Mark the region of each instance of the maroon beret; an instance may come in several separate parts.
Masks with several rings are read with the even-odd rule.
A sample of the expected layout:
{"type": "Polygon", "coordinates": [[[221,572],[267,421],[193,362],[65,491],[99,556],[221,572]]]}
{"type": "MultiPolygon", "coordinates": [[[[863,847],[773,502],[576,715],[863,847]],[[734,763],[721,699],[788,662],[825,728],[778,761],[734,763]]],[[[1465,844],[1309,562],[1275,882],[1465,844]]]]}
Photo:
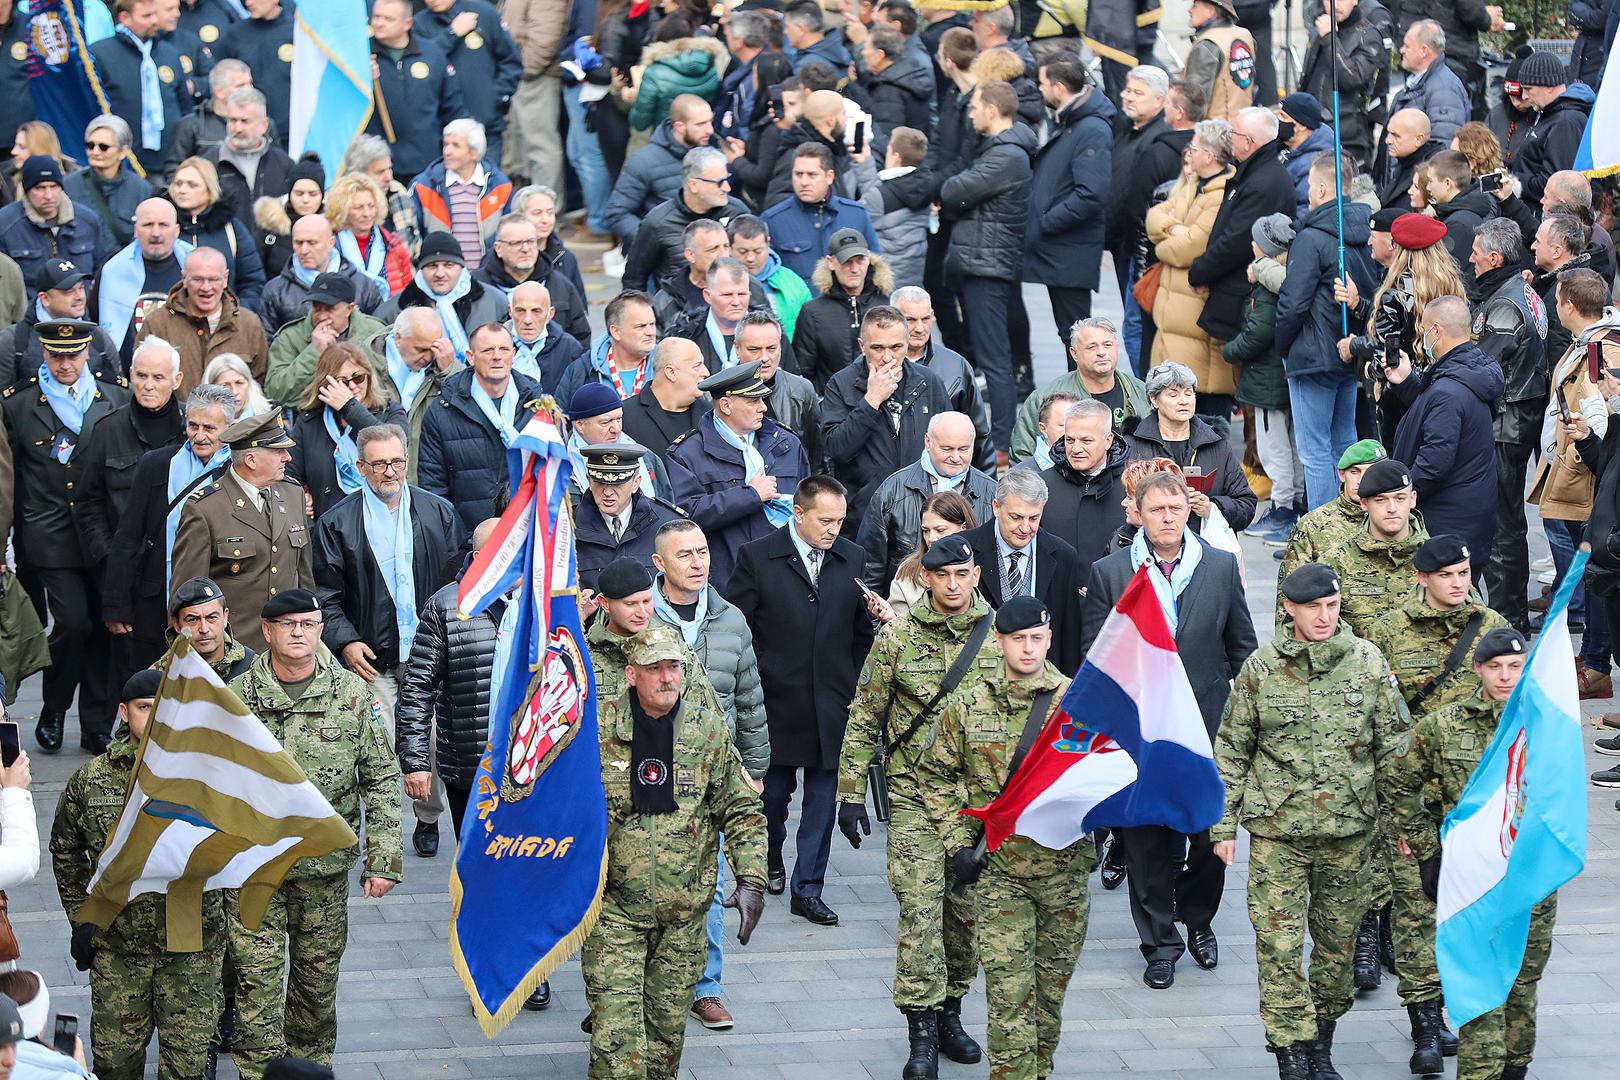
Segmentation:
{"type": "Polygon", "coordinates": [[[1446,225],[1437,219],[1413,212],[1404,214],[1396,219],[1391,228],[1392,238],[1397,245],[1408,250],[1416,250],[1429,247],[1443,239],[1447,233],[1446,225]]]}

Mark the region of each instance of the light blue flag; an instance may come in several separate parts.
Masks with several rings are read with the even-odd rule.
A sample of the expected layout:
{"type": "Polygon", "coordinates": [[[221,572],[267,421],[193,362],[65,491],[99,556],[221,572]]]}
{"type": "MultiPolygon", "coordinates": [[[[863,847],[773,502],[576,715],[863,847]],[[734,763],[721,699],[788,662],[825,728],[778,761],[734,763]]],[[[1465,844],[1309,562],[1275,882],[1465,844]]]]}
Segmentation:
{"type": "Polygon", "coordinates": [[[290,152],[295,159],[308,150],[318,153],[329,177],[335,177],[349,144],[366,129],[372,110],[371,60],[365,0],[323,0],[316,4],[300,4],[295,13],[294,54],[292,66],[289,130],[290,152]]]}
{"type": "Polygon", "coordinates": [[[1523,963],[1532,908],[1583,870],[1586,857],[1587,789],[1573,651],[1567,621],[1568,602],[1585,569],[1588,554],[1577,554],[1551,606],[1543,630],[1533,646],[1522,679],[1505,706],[1496,731],[1459,802],[1440,827],[1443,857],[1437,905],[1436,957],[1448,1010],[1459,1026],[1503,1005],[1523,963]]]}

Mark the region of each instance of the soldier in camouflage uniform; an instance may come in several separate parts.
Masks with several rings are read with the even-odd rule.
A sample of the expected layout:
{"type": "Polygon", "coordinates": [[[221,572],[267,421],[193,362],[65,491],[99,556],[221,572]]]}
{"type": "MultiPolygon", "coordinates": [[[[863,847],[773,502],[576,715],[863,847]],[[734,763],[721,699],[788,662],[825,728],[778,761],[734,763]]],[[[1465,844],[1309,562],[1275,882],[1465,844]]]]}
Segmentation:
{"type": "MultiPolygon", "coordinates": [[[[1494,738],[1505,703],[1522,676],[1527,650],[1521,635],[1505,626],[1484,633],[1472,653],[1476,690],[1418,718],[1398,749],[1383,787],[1385,806],[1422,869],[1426,889],[1431,894],[1438,884],[1441,849],[1438,830],[1444,816],[1456,806],[1484,752],[1494,738]]],[[[1527,946],[1521,969],[1504,1005],[1462,1026],[1456,1080],[1524,1080],[1535,1046],[1537,986],[1550,954],[1557,901],[1556,892],[1532,908],[1527,946]]]]}
{"type": "MultiPolygon", "coordinates": [[[[1298,521],[1283,552],[1278,578],[1279,582],[1286,579],[1293,570],[1306,562],[1317,561],[1327,552],[1362,529],[1367,516],[1359,500],[1359,484],[1362,475],[1371,464],[1388,456],[1382,445],[1375,439],[1364,439],[1353,444],[1344,451],[1336,464],[1342,491],[1338,497],[1306,514],[1298,521]]],[[[1280,629],[1284,615],[1283,596],[1279,590],[1276,602],[1276,622],[1280,629]]]]}
{"type": "Polygon", "coordinates": [[[766,874],[766,825],[760,798],[750,786],[721,711],[700,700],[681,698],[682,670],[689,653],[676,630],[659,625],[628,641],[626,687],[612,700],[603,699],[598,719],[608,818],[606,883],[599,920],[583,946],[582,967],[591,1014],[590,1080],[674,1080],[679,1071],[688,1008],[707,953],[705,925],[716,884],[719,835],[723,832],[737,883],[726,904],[741,914],[740,943],[747,944],[762,909],[766,874]]]}
{"type": "MultiPolygon", "coordinates": [[[[401,802],[404,783],[383,723],[381,706],[364,681],[340,665],[320,641],[322,618],[313,592],[290,588],[269,599],[260,612],[268,647],[230,687],[276,737],[334,809],[361,836],[364,806],[362,896],[380,899],[402,878],[401,802]]],[[[348,873],[360,855],[357,846],[316,858],[299,859],[270,901],[259,930],[248,930],[240,921],[236,892],[228,892],[229,960],[236,973],[237,1030],[232,1052],[241,1075],[258,1080],[269,1062],[286,1053],[330,1064],[337,1037],[336,994],[340,961],[347,942],[348,873]],[[283,967],[289,968],[284,992],[283,967]]]]}
{"type": "MultiPolygon", "coordinates": [[[[232,636],[229,630],[229,611],[221,588],[209,578],[193,578],[177,587],[169,604],[171,639],[181,635],[188,637],[193,647],[223,681],[227,683],[247,670],[257,654],[232,636]]],[[[167,665],[170,653],[166,653],[153,667],[161,669],[167,665]]]]}
{"type": "MultiPolygon", "coordinates": [[[[654,622],[653,581],[648,569],[636,560],[622,557],[605,567],[598,576],[596,604],[600,612],[587,630],[586,639],[595,674],[598,701],[605,702],[616,699],[626,689],[625,672],[629,642],[654,622]]],[[[685,696],[725,714],[703,665],[682,638],[685,696]]]]}
{"type": "MultiPolygon", "coordinates": [[[[106,931],[87,923],[74,926],[71,953],[81,971],[89,967],[92,998],[90,1029],[97,1075],[114,1080],[139,1080],[143,1075],[147,1046],[155,1029],[158,1036],[158,1077],[162,1080],[194,1080],[204,1074],[209,1041],[220,1009],[221,964],[227,936],[223,892],[213,890],[202,895],[202,949],[197,952],[168,952],[165,896],[148,894],[130,901],[106,931]]],[[[118,714],[121,723],[107,751],[76,770],[64,789],[52,827],[50,847],[58,892],[71,924],[88,895],[88,887],[103,848],[124,808],[141,739],[162,675],[149,668],[132,676],[124,687],[118,714]]]]}
{"type": "Polygon", "coordinates": [[[849,715],[839,766],[839,828],[855,848],[863,832],[871,834],[865,808],[868,765],[921,719],[914,732],[885,756],[890,802],[887,857],[889,880],[900,906],[893,1000],[908,1018],[910,1053],[903,1077],[934,1077],[940,1052],[962,1064],[978,1062],[983,1052],[960,1026],[960,1004],[979,968],[972,902],[947,889],[948,835],[956,826],[956,814],[941,811],[933,792],[947,792],[955,798],[955,769],[943,768],[935,747],[939,714],[923,715],[978,623],[984,619],[983,642],[957,690],[966,693],[980,679],[1002,669],[1001,653],[988,634],[992,612],[977,590],[980,571],[969,543],[958,534],[936,541],[922,559],[928,598],[880,630],[863,668],[849,715]]]}
{"type": "Polygon", "coordinates": [[[1317,559],[1335,570],[1341,586],[1341,617],[1359,637],[1375,618],[1396,607],[1415,593],[1409,562],[1428,535],[1415,508],[1416,495],[1407,465],[1388,457],[1369,466],[1360,479],[1358,496],[1367,515],[1364,526],[1317,559]]]}
{"type": "Polygon", "coordinates": [[[986,982],[991,1080],[1041,1080],[1052,1075],[1061,1029],[1063,1000],[1083,944],[1089,917],[1088,875],[1095,861],[1095,846],[1087,837],[1063,850],[1050,850],[1022,836],[1011,836],[986,858],[975,848],[984,830],[975,820],[958,813],[965,807],[983,807],[998,796],[1011,775],[1014,753],[1028,724],[1038,730],[1059,707],[1070,682],[1046,657],[1051,644],[1050,614],[1038,598],[1022,595],[1008,600],[997,612],[994,631],[1005,661],[999,669],[952,695],[941,714],[934,751],[947,775],[954,769],[957,791],[953,800],[940,788],[927,792],[941,819],[951,822],[946,842],[957,881],[971,887],[986,982]]]}
{"type": "Polygon", "coordinates": [[[1226,813],[1211,833],[1217,855],[1230,866],[1240,822],[1252,836],[1247,908],[1255,929],[1261,1019],[1282,1080],[1335,1076],[1330,1054],[1336,1023],[1353,1002],[1352,950],[1360,912],[1365,909],[1378,814],[1375,786],[1408,722],[1383,656],[1340,620],[1340,584],[1330,566],[1306,562],[1282,583],[1288,631],[1251,655],[1236,678],[1215,743],[1216,761],[1227,790],[1226,813]],[[1306,928],[1313,943],[1308,981],[1302,970],[1306,928]]]}

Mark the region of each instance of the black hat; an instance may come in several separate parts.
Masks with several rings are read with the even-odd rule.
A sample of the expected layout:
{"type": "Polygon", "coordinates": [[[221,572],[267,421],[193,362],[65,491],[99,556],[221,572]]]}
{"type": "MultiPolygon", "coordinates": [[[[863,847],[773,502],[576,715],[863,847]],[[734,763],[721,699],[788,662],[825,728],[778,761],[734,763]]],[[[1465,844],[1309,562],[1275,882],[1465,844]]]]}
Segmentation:
{"type": "Polygon", "coordinates": [[[194,606],[216,600],[224,601],[223,592],[214,581],[206,577],[195,577],[182,583],[175,589],[169,604],[169,615],[175,616],[186,607],[194,606]]]}
{"type": "Polygon", "coordinates": [[[282,424],[280,411],[274,410],[268,412],[244,417],[233,422],[222,435],[222,439],[235,453],[253,449],[289,449],[297,445],[282,424]]]}
{"type": "Polygon", "coordinates": [[[1392,458],[1386,458],[1372,464],[1363,472],[1358,489],[1358,496],[1364,499],[1413,487],[1408,467],[1404,463],[1392,458]]]}
{"type": "Polygon", "coordinates": [[[1517,82],[1523,87],[1551,87],[1565,84],[1569,80],[1565,62],[1553,53],[1536,51],[1523,58],[1519,65],[1517,82]]]}
{"type": "Polygon", "coordinates": [[[1409,211],[1398,207],[1387,207],[1374,212],[1371,217],[1371,231],[1391,233],[1394,221],[1409,211]]]}
{"type": "Polygon", "coordinates": [[[1317,562],[1309,562],[1296,567],[1282,582],[1281,589],[1285,598],[1294,603],[1310,603],[1325,597],[1336,595],[1341,591],[1337,574],[1330,566],[1317,562]]]}
{"type": "Polygon", "coordinates": [[[1470,557],[1469,549],[1460,537],[1448,534],[1443,534],[1430,537],[1419,547],[1413,557],[1413,565],[1416,570],[1425,573],[1432,573],[1445,567],[1468,561],[1470,557]]]}
{"type": "Polygon", "coordinates": [[[354,303],[356,299],[356,291],[354,283],[347,275],[335,272],[324,272],[316,277],[310,287],[307,296],[309,301],[330,306],[339,303],[354,303]]]}
{"type": "Polygon", "coordinates": [[[36,276],[36,290],[40,292],[70,288],[89,276],[68,258],[47,259],[36,276]]]}
{"type": "Polygon", "coordinates": [[[600,571],[597,581],[597,591],[604,597],[611,600],[620,600],[651,589],[654,582],[645,565],[634,559],[625,556],[610,563],[600,571]]]}
{"type": "Polygon", "coordinates": [[[333,1080],[334,1072],[332,1068],[308,1059],[285,1055],[270,1062],[264,1069],[264,1080],[333,1080]]]}
{"type": "Polygon", "coordinates": [[[72,355],[86,350],[92,342],[95,324],[75,319],[60,319],[37,324],[37,334],[42,347],[48,352],[60,355],[72,355]]]}
{"type": "Polygon", "coordinates": [[[1475,664],[1481,664],[1502,655],[1523,655],[1528,651],[1523,637],[1513,627],[1498,627],[1484,633],[1475,648],[1472,659],[1475,664]]]}
{"type": "Polygon", "coordinates": [[[446,261],[452,262],[459,266],[465,266],[465,260],[460,244],[450,233],[441,231],[432,231],[423,239],[416,265],[420,268],[435,262],[446,261]]]}
{"type": "Polygon", "coordinates": [[[1010,634],[1037,627],[1050,625],[1050,615],[1045,605],[1038,598],[1027,595],[1019,595],[1007,599],[997,611],[994,626],[997,633],[1010,634]]]}
{"type": "Polygon", "coordinates": [[[327,188],[325,168],[317,155],[307,153],[291,166],[286,182],[288,190],[299,180],[307,179],[316,183],[324,192],[327,188]]]}
{"type": "Polygon", "coordinates": [[[871,254],[866,238],[858,230],[851,228],[843,228],[834,232],[828,241],[827,254],[841,264],[855,257],[871,254]]]}
{"type": "Polygon", "coordinates": [[[1322,104],[1310,93],[1303,91],[1297,91],[1284,97],[1280,104],[1282,111],[1291,119],[1307,130],[1313,131],[1322,126],[1324,121],[1322,104]]]}
{"type": "Polygon", "coordinates": [[[698,388],[716,398],[723,396],[736,396],[752,398],[768,398],[772,391],[759,377],[760,360],[728,367],[700,382],[698,388]]]}
{"type": "Polygon", "coordinates": [[[620,484],[630,481],[638,475],[642,458],[649,452],[645,448],[631,444],[599,444],[582,447],[580,452],[585,462],[585,472],[588,479],[610,484],[620,484]]]}
{"type": "Polygon", "coordinates": [[[962,534],[952,534],[936,540],[922,556],[920,561],[923,568],[929,570],[939,570],[947,567],[964,563],[975,564],[976,560],[971,546],[962,534]]]}
{"type": "Polygon", "coordinates": [[[155,668],[145,668],[132,675],[124,684],[120,698],[120,703],[143,699],[155,698],[162,680],[162,671],[155,668]]]}
{"type": "Polygon", "coordinates": [[[61,167],[55,159],[48,155],[36,154],[27,158],[23,164],[21,172],[22,189],[25,193],[41,183],[52,182],[61,185],[63,181],[61,167]]]}
{"type": "Polygon", "coordinates": [[[305,614],[318,614],[320,610],[318,601],[314,593],[307,589],[295,588],[276,593],[268,599],[261,610],[261,620],[269,621],[290,615],[305,614]]]}

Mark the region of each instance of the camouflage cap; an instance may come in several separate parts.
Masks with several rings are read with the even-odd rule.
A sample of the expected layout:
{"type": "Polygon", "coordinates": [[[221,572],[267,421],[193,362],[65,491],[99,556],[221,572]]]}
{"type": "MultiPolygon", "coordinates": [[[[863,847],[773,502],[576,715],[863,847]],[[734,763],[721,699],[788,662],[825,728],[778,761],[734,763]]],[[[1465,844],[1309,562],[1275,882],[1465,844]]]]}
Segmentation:
{"type": "Polygon", "coordinates": [[[648,628],[630,639],[626,652],[627,661],[632,665],[646,667],[667,660],[684,661],[686,654],[679,636],[674,629],[666,625],[656,625],[648,628]]]}

